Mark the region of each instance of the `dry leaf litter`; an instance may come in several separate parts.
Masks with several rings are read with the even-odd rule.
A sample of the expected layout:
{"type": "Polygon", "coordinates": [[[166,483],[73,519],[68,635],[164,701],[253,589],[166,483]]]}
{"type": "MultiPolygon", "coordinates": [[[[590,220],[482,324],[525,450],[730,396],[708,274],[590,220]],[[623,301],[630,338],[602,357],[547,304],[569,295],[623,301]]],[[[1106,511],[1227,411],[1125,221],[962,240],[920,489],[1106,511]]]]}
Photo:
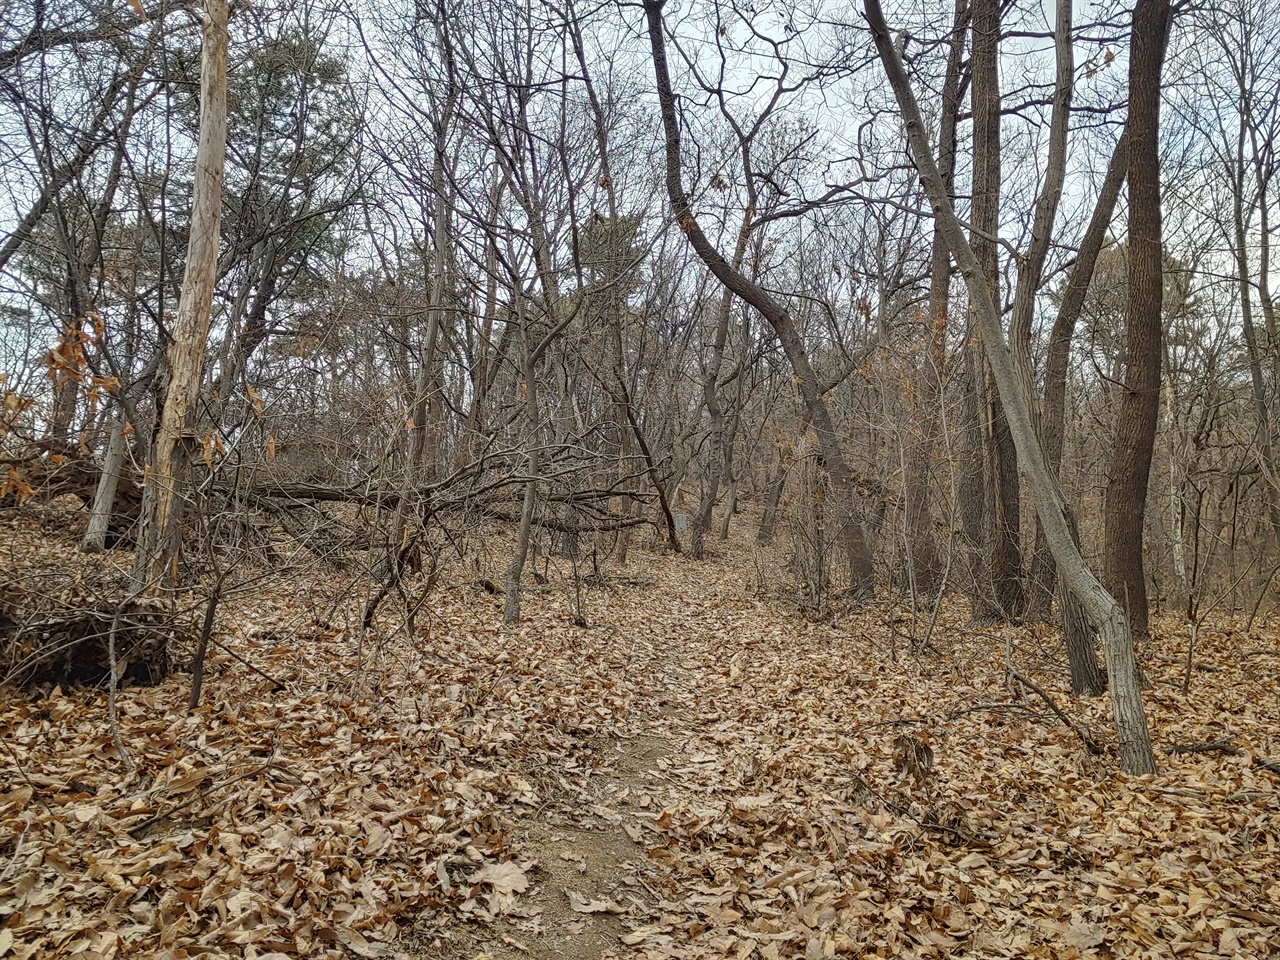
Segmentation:
{"type": "MultiPolygon", "coordinates": [[[[234,653],[284,684],[283,692],[221,650],[212,652],[204,705],[187,716],[188,675],[118,694],[119,733],[136,771],[126,774],[100,688],[3,693],[0,811],[0,958],[568,957],[697,958],[968,957],[1280,957],[1280,776],[1263,764],[1280,755],[1280,642],[1275,621],[1244,632],[1228,617],[1200,637],[1189,697],[1180,693],[1188,628],[1165,618],[1143,656],[1153,687],[1145,697],[1161,767],[1158,777],[1131,779],[1116,772],[1106,699],[1070,701],[1059,635],[1045,627],[969,629],[959,607],[945,606],[927,649],[912,651],[902,606],[853,606],[823,623],[804,619],[788,600],[783,555],[735,541],[706,562],[640,553],[625,575],[580,593],[587,626],[575,626],[579,591],[557,579],[525,596],[523,624],[503,629],[499,602],[465,577],[439,585],[417,609],[413,637],[391,603],[363,636],[350,575],[310,573],[224,601],[217,635],[234,653]],[[1009,681],[1010,661],[1105,747],[1093,757],[1036,695],[1009,681]],[[1240,750],[1166,754],[1167,746],[1227,739],[1240,750]],[[918,762],[928,748],[929,769],[903,770],[904,737],[918,762]],[[762,591],[759,570],[777,571],[776,587],[762,591]]],[[[113,576],[126,554],[90,561],[21,517],[2,520],[10,576],[97,563],[85,576],[113,576]]]]}

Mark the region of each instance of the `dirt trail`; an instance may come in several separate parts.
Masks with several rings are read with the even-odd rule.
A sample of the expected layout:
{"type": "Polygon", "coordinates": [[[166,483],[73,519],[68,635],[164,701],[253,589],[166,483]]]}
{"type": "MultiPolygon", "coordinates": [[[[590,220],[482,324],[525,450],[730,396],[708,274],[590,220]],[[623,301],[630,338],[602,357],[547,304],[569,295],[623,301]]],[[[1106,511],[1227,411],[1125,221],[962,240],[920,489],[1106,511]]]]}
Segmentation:
{"type": "Polygon", "coordinates": [[[664,738],[649,736],[617,741],[606,764],[582,786],[563,779],[554,800],[516,824],[513,849],[518,858],[537,861],[521,908],[532,916],[500,919],[489,929],[475,931],[463,954],[472,957],[586,960],[616,952],[625,929],[619,917],[645,917],[655,909],[655,891],[645,878],[647,859],[644,831],[634,812],[654,805],[652,796],[659,786],[655,761],[669,754],[670,745],[664,738]]]}
{"type": "MultiPolygon", "coordinates": [[[[591,764],[586,770],[536,768],[521,771],[534,785],[542,802],[517,819],[509,834],[513,861],[528,865],[528,887],[520,894],[518,911],[489,923],[475,922],[458,932],[451,943],[411,955],[415,957],[468,960],[596,960],[629,952],[622,939],[631,929],[661,918],[663,866],[650,858],[649,850],[664,840],[656,824],[673,800],[673,785],[666,771],[686,736],[676,705],[679,690],[688,687],[690,664],[673,657],[673,648],[683,643],[682,631],[669,628],[652,604],[637,604],[633,593],[597,598],[596,620],[608,619],[592,629],[611,636],[610,644],[617,653],[617,682],[635,687],[631,712],[604,725],[592,736],[591,764]]],[[[664,603],[675,599],[666,592],[664,603]]]]}
{"type": "MultiPolygon", "coordinates": [[[[523,624],[503,628],[501,602],[468,577],[424,593],[414,627],[389,607],[372,643],[317,615],[350,600],[347,576],[275,584],[228,605],[222,636],[247,658],[214,657],[205,706],[190,716],[186,676],[118,694],[119,735],[147,778],[122,783],[103,691],[90,688],[11,698],[1,715],[15,788],[0,797],[0,850],[12,869],[0,892],[3,931],[35,956],[69,956],[63,945],[93,941],[102,956],[166,957],[182,953],[402,960],[825,960],[842,956],[963,957],[1280,957],[1280,855],[1276,675],[1280,623],[1224,624],[1199,636],[1193,697],[1182,696],[1187,627],[1164,617],[1147,649],[1148,717],[1162,761],[1158,777],[1133,780],[1116,775],[1107,699],[1070,700],[1060,633],[1045,626],[969,629],[963,605],[944,603],[929,649],[912,653],[910,613],[894,598],[840,608],[819,624],[802,615],[783,555],[737,541],[706,560],[644,554],[623,574],[577,581],[563,568],[527,594],[523,624]],[[1009,683],[1008,665],[1036,681],[1105,751],[1093,756],[1040,698],[1009,683]],[[903,739],[935,760],[906,777],[903,739]],[[1223,752],[1172,748],[1234,742],[1223,752]],[[258,668],[286,684],[269,694],[258,668]]],[[[87,562],[72,539],[30,553],[31,570],[59,570],[87,562]]]]}

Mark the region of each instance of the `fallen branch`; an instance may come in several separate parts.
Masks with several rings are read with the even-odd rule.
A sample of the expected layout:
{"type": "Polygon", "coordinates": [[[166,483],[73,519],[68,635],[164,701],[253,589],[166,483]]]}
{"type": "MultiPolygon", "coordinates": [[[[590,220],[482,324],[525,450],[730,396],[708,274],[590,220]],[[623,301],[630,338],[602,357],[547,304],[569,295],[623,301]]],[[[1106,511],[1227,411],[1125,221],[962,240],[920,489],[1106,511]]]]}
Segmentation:
{"type": "Polygon", "coordinates": [[[1176,744],[1166,748],[1166,753],[1173,755],[1192,753],[1220,752],[1228,755],[1237,756],[1243,752],[1234,746],[1234,742],[1229,738],[1222,738],[1217,740],[1185,744],[1176,744]]]}
{"type": "Polygon", "coordinates": [[[127,833],[134,835],[170,817],[174,814],[227,787],[271,769],[301,782],[297,775],[275,762],[268,761],[228,780],[219,782],[167,810],[149,817],[137,824],[124,828],[127,833]]]}
{"type": "Polygon", "coordinates": [[[271,683],[272,683],[272,693],[285,692],[287,688],[284,682],[273,677],[231,649],[224,643],[211,635],[209,640],[236,660],[271,683]]]}
{"type": "Polygon", "coordinates": [[[1099,755],[1103,752],[1102,747],[1059,708],[1048,694],[1036,683],[1014,669],[1010,666],[1009,671],[1014,678],[1038,694],[1046,703],[1052,711],[1080,740],[1090,754],[1099,755]]]}

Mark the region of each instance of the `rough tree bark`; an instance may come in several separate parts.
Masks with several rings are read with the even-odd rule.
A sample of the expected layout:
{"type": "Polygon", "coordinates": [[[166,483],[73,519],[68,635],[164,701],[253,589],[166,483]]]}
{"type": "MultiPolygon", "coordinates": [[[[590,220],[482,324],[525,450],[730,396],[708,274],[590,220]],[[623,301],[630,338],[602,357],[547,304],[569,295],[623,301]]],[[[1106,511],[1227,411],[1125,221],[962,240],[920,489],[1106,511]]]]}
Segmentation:
{"type": "MultiPolygon", "coordinates": [[[[998,244],[1001,165],[1001,99],[997,67],[1001,24],[999,0],[974,0],[972,18],[972,52],[973,172],[972,229],[970,242],[983,269],[997,309],[1000,302],[998,244]]],[[[988,385],[983,391],[990,431],[986,457],[986,517],[988,522],[984,535],[988,548],[985,573],[989,578],[989,589],[975,589],[977,620],[1007,620],[1021,615],[1025,606],[1021,567],[1020,526],[1020,497],[1016,452],[999,392],[988,385]]],[[[971,338],[968,347],[978,349],[971,338]]]]}
{"type": "Polygon", "coordinates": [[[1148,483],[1158,417],[1161,382],[1163,265],[1158,126],[1162,67],[1170,7],[1169,0],[1139,0],[1134,9],[1129,71],[1130,98],[1128,122],[1129,252],[1124,385],[1117,420],[1115,451],[1105,497],[1104,574],[1108,588],[1127,610],[1130,633],[1137,642],[1148,637],[1148,607],[1143,555],[1143,536],[1148,483]]]}
{"type": "Polygon", "coordinates": [[[864,0],[864,8],[878,53],[898,103],[906,128],[910,151],[936,218],[942,224],[947,242],[967,285],[975,317],[1017,449],[1018,461],[1028,481],[1047,540],[1064,578],[1080,599],[1106,650],[1113,713],[1122,770],[1143,775],[1156,769],[1143,707],[1132,643],[1123,610],[1087,566],[1076,545],[1068,519],[1068,510],[1033,425],[1030,399],[1005,341],[1000,318],[983,270],[965,236],[931,152],[928,138],[900,56],[892,43],[878,0],[864,0]]]}
{"type": "Polygon", "coordinates": [[[733,268],[700,228],[682,184],[680,128],[667,62],[662,12],[665,0],[645,0],[644,4],[665,138],[666,185],[675,218],[696,254],[728,290],[754,308],[773,329],[792,368],[809,419],[817,435],[823,459],[841,509],[841,532],[848,559],[850,592],[860,595],[869,594],[874,584],[870,548],[852,510],[854,479],[817,377],[792,316],[771,294],[733,268]]]}
{"type": "Polygon", "coordinates": [[[168,376],[159,425],[149,464],[133,578],[138,588],[155,589],[176,579],[184,488],[192,466],[199,456],[199,442],[191,430],[211,318],[214,283],[217,275],[227,123],[227,0],[205,0],[203,20],[200,129],[196,156],[187,262],[179,303],[166,353],[168,376]]]}

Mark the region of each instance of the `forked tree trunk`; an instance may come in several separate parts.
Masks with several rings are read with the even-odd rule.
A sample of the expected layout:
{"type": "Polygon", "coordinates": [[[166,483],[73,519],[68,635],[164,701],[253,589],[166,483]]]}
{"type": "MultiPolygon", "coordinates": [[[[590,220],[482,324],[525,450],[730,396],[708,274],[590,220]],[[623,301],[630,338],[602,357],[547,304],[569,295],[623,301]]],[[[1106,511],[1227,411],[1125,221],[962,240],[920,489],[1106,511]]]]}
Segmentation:
{"type": "Polygon", "coordinates": [[[1130,99],[1128,123],[1128,182],[1129,186],[1128,301],[1126,316],[1126,362],[1110,481],[1106,488],[1104,566],[1107,587],[1127,610],[1130,632],[1136,642],[1148,636],[1148,608],[1143,552],[1144,522],[1151,462],[1158,419],[1163,351],[1162,322],[1163,269],[1158,123],[1160,103],[1160,83],[1169,13],[1169,0],[1139,0],[1134,10],[1129,72],[1130,99]]]}
{"type": "Polygon", "coordinates": [[[133,578],[138,589],[155,589],[174,581],[180,543],[181,515],[186,482],[199,455],[199,442],[192,430],[212,310],[214,284],[217,275],[227,123],[227,0],[205,0],[202,40],[201,109],[187,261],[177,313],[166,353],[168,380],[150,464],[150,475],[145,489],[133,578]]]}
{"type": "MultiPolygon", "coordinates": [[[[1065,438],[1066,384],[1074,335],[1085,301],[1099,255],[1105,243],[1119,195],[1127,175],[1127,136],[1122,134],[1115,147],[1095,206],[1067,281],[1050,336],[1045,367],[1044,400],[1041,419],[1042,439],[1051,468],[1057,476],[1061,466],[1065,438]]],[[[1052,590],[1056,572],[1052,557],[1044,542],[1043,531],[1038,527],[1031,577],[1033,589],[1040,591],[1039,612],[1047,616],[1048,595],[1052,590]]]]}
{"type": "MultiPolygon", "coordinates": [[[[1070,274],[1051,333],[1046,362],[1041,434],[1049,464],[1055,478],[1059,478],[1064,446],[1066,382],[1073,338],[1098,257],[1104,244],[1119,194],[1127,173],[1127,136],[1122,134],[1115,148],[1095,207],[1070,274]]],[[[1064,584],[1048,548],[1042,525],[1037,523],[1036,552],[1032,568],[1033,590],[1039,591],[1039,610],[1048,615],[1048,592],[1056,588],[1071,673],[1072,691],[1078,695],[1096,695],[1104,692],[1105,686],[1094,650],[1094,638],[1086,619],[1078,609],[1078,602],[1064,584]]]]}
{"type": "Polygon", "coordinates": [[[943,227],[947,243],[967,283],[974,314],[1017,449],[1018,461],[1032,491],[1049,546],[1070,589],[1079,597],[1090,621],[1099,634],[1106,650],[1112,706],[1122,770],[1137,774],[1153,773],[1155,762],[1144,712],[1132,644],[1123,610],[1088,568],[1073,538],[1066,505],[1036,433],[1031,414],[1031,400],[1005,342],[1000,316],[982,268],[966,239],[932,155],[927,134],[898,51],[893,46],[878,0],[864,0],[864,8],[880,57],[903,116],[912,157],[933,210],[943,227]]]}

